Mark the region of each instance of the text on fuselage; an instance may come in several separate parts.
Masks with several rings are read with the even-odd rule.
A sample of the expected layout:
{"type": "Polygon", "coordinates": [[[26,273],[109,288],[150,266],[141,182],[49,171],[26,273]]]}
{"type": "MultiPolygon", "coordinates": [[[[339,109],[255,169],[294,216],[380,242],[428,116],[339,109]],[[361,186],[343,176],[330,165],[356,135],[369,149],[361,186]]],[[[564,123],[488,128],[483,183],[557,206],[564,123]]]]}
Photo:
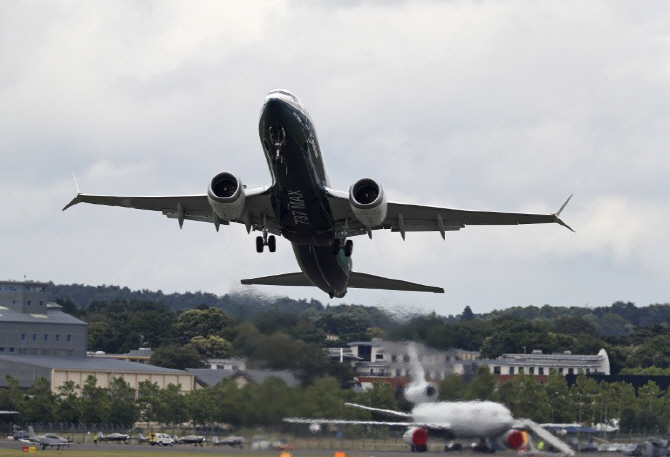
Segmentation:
{"type": "Polygon", "coordinates": [[[305,210],[306,210],[304,198],[301,190],[294,191],[288,190],[287,193],[289,199],[288,208],[293,217],[295,225],[304,224],[309,225],[309,218],[305,210]]]}

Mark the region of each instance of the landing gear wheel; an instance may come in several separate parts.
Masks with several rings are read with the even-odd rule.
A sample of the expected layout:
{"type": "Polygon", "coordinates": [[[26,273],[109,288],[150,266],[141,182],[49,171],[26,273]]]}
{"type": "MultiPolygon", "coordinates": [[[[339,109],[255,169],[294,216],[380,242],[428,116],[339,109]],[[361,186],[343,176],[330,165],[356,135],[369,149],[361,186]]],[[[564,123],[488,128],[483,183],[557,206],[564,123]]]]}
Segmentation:
{"type": "Polygon", "coordinates": [[[262,253],[264,248],[264,241],[262,236],[258,236],[256,239],[256,249],[258,253],[262,253]]]}
{"type": "Polygon", "coordinates": [[[274,235],[270,235],[268,238],[268,242],[267,244],[270,252],[275,252],[276,250],[276,239],[274,235]]]}
{"type": "Polygon", "coordinates": [[[350,257],[352,255],[353,249],[353,242],[352,240],[348,240],[345,242],[344,253],[346,257],[350,257]]]}
{"type": "Polygon", "coordinates": [[[339,238],[334,238],[332,242],[331,247],[333,255],[337,255],[339,253],[341,246],[341,239],[339,238]]]}

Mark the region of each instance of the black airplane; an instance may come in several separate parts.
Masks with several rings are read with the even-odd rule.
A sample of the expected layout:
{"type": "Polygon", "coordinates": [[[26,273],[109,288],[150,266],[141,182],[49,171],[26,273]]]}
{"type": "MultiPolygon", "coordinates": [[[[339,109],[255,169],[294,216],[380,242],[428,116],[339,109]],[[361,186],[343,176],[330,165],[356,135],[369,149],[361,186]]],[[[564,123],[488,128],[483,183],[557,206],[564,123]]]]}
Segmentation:
{"type": "Polygon", "coordinates": [[[238,177],[228,172],[219,173],[211,180],[207,194],[176,196],[114,196],[78,194],[63,210],[79,203],[86,203],[158,211],[170,218],[176,218],[181,228],[185,219],[213,223],[216,229],[231,222],[244,224],[248,233],[254,230],[262,233],[256,240],[256,250],[262,253],[266,245],[271,253],[276,249],[276,234],[290,241],[301,272],[241,280],[242,284],[293,286],[316,286],[332,297],[344,298],[348,288],[380,289],[444,293],[442,288],[381,277],[352,271],[353,236],[366,234],[371,238],[374,230],[385,229],[400,233],[403,239],[408,231],[438,231],[444,240],[445,232],[458,230],[468,225],[504,225],[557,223],[571,229],[558,217],[570,198],[554,215],[471,211],[388,202],[381,185],[371,178],[360,179],[351,186],[348,193],[331,189],[322,154],[311,118],[296,96],[284,90],[274,90],[266,96],[259,122],[259,135],[272,179],[271,186],[248,190],[238,177]]]}

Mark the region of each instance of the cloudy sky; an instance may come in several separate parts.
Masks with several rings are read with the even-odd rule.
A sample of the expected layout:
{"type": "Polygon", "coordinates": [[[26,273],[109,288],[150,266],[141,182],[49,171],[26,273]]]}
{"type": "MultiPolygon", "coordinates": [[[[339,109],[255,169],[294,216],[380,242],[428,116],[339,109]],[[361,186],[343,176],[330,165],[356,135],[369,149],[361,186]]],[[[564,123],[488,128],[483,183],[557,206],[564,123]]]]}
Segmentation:
{"type": "Polygon", "coordinates": [[[670,302],[670,179],[670,12],[665,2],[591,1],[532,2],[522,1],[141,1],[0,2],[0,279],[27,279],[96,285],[109,284],[168,292],[203,291],[219,294],[249,290],[238,283],[243,278],[298,271],[288,242],[279,239],[277,253],[255,254],[254,238],[238,225],[217,232],[208,224],[185,221],[184,228],[157,213],[83,205],[60,211],[75,194],[73,171],[83,192],[124,195],[204,194],[209,180],[219,171],[235,172],[249,188],[267,185],[270,178],[258,138],[258,116],[265,93],[280,87],[293,91],[312,114],[333,187],[344,190],[362,176],[381,181],[390,200],[480,210],[554,213],[571,193],[575,195],[562,216],[576,234],[556,225],[528,227],[468,227],[443,239],[436,233],[408,233],[405,243],[398,234],[376,232],[373,240],[357,237],[353,266],[359,271],[445,287],[445,295],[351,290],[344,300],[331,300],[318,289],[255,288],[258,293],[399,308],[410,307],[456,315],[468,304],[476,313],[518,305],[600,306],[627,299],[639,305],[670,302]]]}

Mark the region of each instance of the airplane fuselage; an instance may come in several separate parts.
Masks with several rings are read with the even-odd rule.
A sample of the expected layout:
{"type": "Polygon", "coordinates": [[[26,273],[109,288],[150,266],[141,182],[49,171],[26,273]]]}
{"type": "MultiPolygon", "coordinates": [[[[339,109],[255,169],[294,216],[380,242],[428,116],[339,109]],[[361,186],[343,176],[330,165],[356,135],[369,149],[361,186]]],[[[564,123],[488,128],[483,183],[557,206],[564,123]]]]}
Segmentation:
{"type": "Polygon", "coordinates": [[[448,428],[456,437],[465,438],[479,438],[496,439],[511,429],[514,422],[511,412],[505,406],[494,402],[482,401],[480,402],[449,402],[423,403],[416,406],[411,413],[413,421],[420,423],[442,424],[448,424],[448,428]]]}
{"type": "Polygon", "coordinates": [[[334,255],[331,246],[336,235],[332,215],[326,193],[329,182],[313,124],[307,112],[292,94],[281,91],[274,91],[268,95],[262,109],[259,124],[259,134],[273,182],[271,200],[275,218],[281,223],[281,235],[291,242],[298,265],[313,284],[334,297],[343,297],[347,291],[347,284],[351,267],[351,259],[341,251],[334,255]]]}

